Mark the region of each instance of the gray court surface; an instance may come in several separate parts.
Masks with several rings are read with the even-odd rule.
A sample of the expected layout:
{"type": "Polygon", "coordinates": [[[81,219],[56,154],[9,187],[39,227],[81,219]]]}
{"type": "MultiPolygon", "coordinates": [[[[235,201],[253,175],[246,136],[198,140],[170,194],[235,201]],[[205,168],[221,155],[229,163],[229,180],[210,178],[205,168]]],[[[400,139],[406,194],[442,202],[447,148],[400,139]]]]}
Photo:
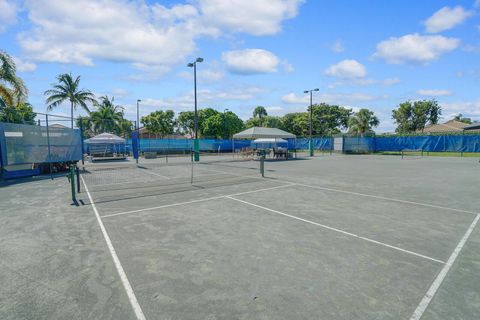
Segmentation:
{"type": "Polygon", "coordinates": [[[397,156],[324,155],[311,158],[283,161],[265,161],[265,178],[259,174],[259,161],[211,162],[191,165],[188,158],[143,160],[138,167],[131,161],[120,164],[121,170],[106,162],[92,165],[82,173],[82,190],[78,196],[79,206],[70,205],[68,182],[65,177],[26,179],[0,186],[0,319],[473,319],[478,319],[480,308],[480,243],[479,208],[480,164],[477,159],[415,157],[403,160],[397,156]]]}

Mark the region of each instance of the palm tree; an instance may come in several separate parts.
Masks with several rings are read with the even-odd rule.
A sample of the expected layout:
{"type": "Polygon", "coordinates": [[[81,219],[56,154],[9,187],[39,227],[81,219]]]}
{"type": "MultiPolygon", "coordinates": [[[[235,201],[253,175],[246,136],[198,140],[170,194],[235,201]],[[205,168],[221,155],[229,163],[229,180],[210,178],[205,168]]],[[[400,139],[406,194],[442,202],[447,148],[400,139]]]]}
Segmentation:
{"type": "Polygon", "coordinates": [[[94,132],[107,132],[118,133],[122,122],[126,120],[123,118],[124,112],[124,107],[114,104],[114,96],[110,100],[108,96],[102,96],[99,103],[95,103],[97,110],[90,113],[91,118],[94,132]]]}
{"type": "Polygon", "coordinates": [[[46,102],[47,104],[47,110],[50,111],[57,107],[66,101],[70,101],[71,109],[71,125],[73,129],[73,112],[76,107],[80,106],[89,113],[91,113],[87,106],[87,102],[93,103],[96,101],[93,94],[89,90],[79,89],[80,76],[77,76],[74,80],[71,74],[61,74],[57,76],[58,84],[54,84],[52,89],[45,91],[44,95],[47,96],[46,102]]]}
{"type": "Polygon", "coordinates": [[[349,133],[357,134],[362,135],[374,132],[373,131],[373,127],[377,127],[379,124],[379,119],[375,116],[373,112],[367,109],[361,109],[350,118],[348,122],[349,129],[349,133]]]}
{"type": "Polygon", "coordinates": [[[12,58],[4,51],[0,50],[0,110],[2,107],[15,106],[25,102],[28,94],[28,91],[23,81],[16,74],[16,66],[12,58]]]}
{"type": "Polygon", "coordinates": [[[261,119],[266,116],[267,116],[267,112],[265,108],[262,106],[258,106],[254,109],[253,113],[253,117],[255,118],[257,117],[261,119]]]}

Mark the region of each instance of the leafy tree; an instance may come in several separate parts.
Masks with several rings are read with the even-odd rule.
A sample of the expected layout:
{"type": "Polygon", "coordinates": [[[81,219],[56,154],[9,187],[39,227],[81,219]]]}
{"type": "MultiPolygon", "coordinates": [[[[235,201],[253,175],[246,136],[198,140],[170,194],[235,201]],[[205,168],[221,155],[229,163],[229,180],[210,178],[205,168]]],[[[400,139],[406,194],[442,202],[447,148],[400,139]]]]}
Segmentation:
{"type": "Polygon", "coordinates": [[[253,118],[262,118],[267,116],[268,115],[266,109],[262,106],[258,106],[254,109],[253,114],[253,118]]]}
{"type": "Polygon", "coordinates": [[[124,121],[124,107],[117,105],[115,105],[113,96],[111,100],[107,96],[103,96],[99,99],[100,101],[95,103],[96,110],[90,113],[91,123],[93,127],[93,131],[96,133],[104,132],[117,133],[119,132],[119,124],[124,121]]]}
{"type": "Polygon", "coordinates": [[[349,133],[357,134],[362,135],[374,132],[372,127],[377,127],[379,124],[379,119],[375,116],[374,112],[367,109],[361,109],[350,117],[348,124],[349,129],[349,133]]]}
{"type": "Polygon", "coordinates": [[[467,118],[463,117],[463,116],[461,113],[456,115],[455,116],[453,119],[454,120],[465,123],[470,124],[472,124],[472,122],[471,118],[467,118]]]}
{"type": "Polygon", "coordinates": [[[280,117],[272,116],[265,116],[262,120],[262,126],[272,128],[281,128],[282,126],[282,120],[280,117]]]}
{"type": "Polygon", "coordinates": [[[392,118],[397,124],[396,133],[405,133],[414,132],[419,130],[423,132],[424,129],[427,124],[437,124],[441,113],[441,108],[436,100],[424,100],[415,102],[407,101],[400,104],[397,109],[392,110],[392,118]]]}
{"type": "MultiPolygon", "coordinates": [[[[313,135],[330,135],[340,133],[342,129],[346,129],[348,126],[348,121],[352,113],[352,109],[347,109],[336,105],[332,105],[321,103],[321,104],[312,106],[313,110],[312,122],[313,124],[313,135]]],[[[309,128],[309,122],[308,125],[309,128]]]]}
{"type": "Polygon", "coordinates": [[[221,114],[220,113],[220,112],[212,108],[205,108],[198,111],[198,122],[199,136],[208,136],[205,132],[205,126],[207,119],[213,116],[221,114]]]}
{"type": "Polygon", "coordinates": [[[28,91],[24,83],[21,78],[16,75],[16,66],[12,58],[4,51],[0,50],[0,108],[11,107],[18,105],[25,102],[28,94],[28,91]]]}
{"type": "Polygon", "coordinates": [[[179,132],[185,134],[189,134],[187,135],[193,136],[194,132],[194,112],[192,111],[183,111],[185,112],[180,112],[177,118],[176,123],[179,132]]]}
{"type": "Polygon", "coordinates": [[[308,135],[309,129],[309,114],[305,112],[299,113],[291,113],[285,114],[282,118],[282,122],[281,129],[294,134],[298,136],[304,136],[308,135]]]}
{"type": "Polygon", "coordinates": [[[141,118],[141,122],[148,131],[148,132],[161,135],[162,136],[174,133],[175,124],[174,117],[175,116],[174,111],[170,110],[163,111],[162,110],[152,112],[148,115],[141,118]]]}
{"type": "Polygon", "coordinates": [[[263,125],[263,120],[260,118],[257,117],[253,117],[245,121],[245,126],[246,128],[257,127],[262,127],[263,125]]]}
{"type": "Polygon", "coordinates": [[[27,124],[35,124],[36,113],[33,112],[32,106],[28,103],[21,103],[14,106],[6,107],[0,109],[0,122],[20,123],[27,124]]]}
{"type": "Polygon", "coordinates": [[[234,112],[230,111],[229,111],[221,115],[224,117],[224,122],[225,122],[223,138],[229,138],[234,134],[239,132],[245,129],[245,127],[244,123],[234,112]]]}
{"type": "Polygon", "coordinates": [[[44,92],[45,97],[46,95],[47,110],[51,111],[66,101],[70,101],[71,113],[71,125],[73,129],[73,111],[79,106],[89,113],[91,112],[87,106],[87,102],[95,103],[94,95],[88,90],[79,89],[80,80],[80,76],[77,76],[74,80],[71,74],[64,73],[57,76],[58,84],[52,84],[53,88],[44,92]]]}
{"type": "Polygon", "coordinates": [[[130,135],[134,126],[134,123],[131,121],[126,119],[122,119],[122,120],[118,122],[116,133],[121,136],[125,138],[128,138],[130,135]]]}

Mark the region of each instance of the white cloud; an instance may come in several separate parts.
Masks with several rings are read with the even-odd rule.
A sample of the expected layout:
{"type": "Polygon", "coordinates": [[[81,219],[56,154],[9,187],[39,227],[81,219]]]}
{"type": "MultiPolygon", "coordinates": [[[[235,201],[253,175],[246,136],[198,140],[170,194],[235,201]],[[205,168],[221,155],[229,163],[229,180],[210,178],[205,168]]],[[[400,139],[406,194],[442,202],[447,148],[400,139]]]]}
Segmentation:
{"type": "Polygon", "coordinates": [[[475,101],[466,101],[446,103],[441,103],[444,114],[456,114],[461,113],[465,117],[470,117],[476,120],[480,120],[480,100],[475,101]]]}
{"type": "Polygon", "coordinates": [[[270,35],[278,33],[281,29],[281,24],[284,20],[294,18],[298,13],[299,7],[305,0],[257,0],[253,1],[237,0],[197,0],[200,10],[205,18],[209,23],[220,28],[226,28],[235,32],[242,32],[254,35],[270,35]]]}
{"type": "Polygon", "coordinates": [[[447,6],[442,8],[436,12],[429,18],[425,21],[426,31],[429,33],[436,33],[451,29],[458,25],[462,23],[468,18],[474,14],[474,12],[465,10],[462,6],[456,6],[452,8],[447,6]]]}
{"type": "Polygon", "coordinates": [[[270,52],[262,49],[244,49],[246,50],[229,51],[222,53],[222,59],[225,63],[227,68],[231,73],[249,75],[249,74],[272,73],[277,71],[277,68],[280,62],[279,58],[270,52]]]}
{"type": "MultiPolygon", "coordinates": [[[[320,93],[313,95],[313,102],[318,103],[322,102],[340,105],[348,105],[357,103],[366,102],[378,99],[380,98],[378,97],[362,93],[320,93]]],[[[305,95],[299,96],[294,93],[288,93],[282,97],[282,102],[289,104],[299,105],[300,104],[309,104],[310,100],[309,95],[305,95]]]]}
{"type": "Polygon", "coordinates": [[[277,106],[269,106],[264,108],[266,109],[266,110],[269,115],[280,115],[284,114],[285,110],[283,107],[277,106]]]}
{"type": "Polygon", "coordinates": [[[4,32],[7,28],[7,27],[16,23],[17,6],[16,5],[13,1],[5,0],[0,0],[0,33],[4,32]]]}
{"type": "Polygon", "coordinates": [[[365,66],[355,60],[348,60],[348,59],[340,62],[327,68],[324,73],[329,76],[330,76],[342,79],[356,79],[366,77],[367,73],[365,66]]]}
{"type": "Polygon", "coordinates": [[[255,35],[273,34],[281,30],[281,25],[284,20],[295,16],[302,1],[296,0],[265,0],[249,3],[242,1],[197,0],[169,7],[137,0],[82,0],[74,1],[40,0],[25,0],[25,8],[32,27],[18,35],[19,43],[27,57],[35,61],[65,63],[73,63],[81,65],[93,65],[96,60],[104,60],[130,63],[134,67],[147,74],[146,76],[133,74],[130,79],[154,79],[171,70],[174,65],[182,63],[196,51],[196,41],[201,37],[216,37],[228,32],[244,32],[255,35]]]}
{"type": "Polygon", "coordinates": [[[287,73],[291,73],[295,71],[294,67],[286,60],[283,60],[281,63],[282,66],[284,71],[287,73]]]}
{"type": "Polygon", "coordinates": [[[475,9],[476,8],[480,8],[480,0],[476,0],[474,4],[475,9]]]}
{"type": "Polygon", "coordinates": [[[465,45],[463,48],[464,51],[472,53],[480,53],[480,45],[465,45]]]}
{"type": "Polygon", "coordinates": [[[341,53],[345,51],[345,49],[341,41],[342,40],[336,40],[330,47],[331,51],[335,52],[336,53],[341,53]]]}
{"type": "Polygon", "coordinates": [[[23,60],[17,57],[12,57],[18,71],[23,72],[31,72],[35,71],[37,67],[36,64],[29,62],[23,60]]]}
{"type": "Polygon", "coordinates": [[[373,57],[377,58],[381,58],[392,64],[399,64],[407,62],[414,63],[427,64],[432,61],[437,59],[443,54],[455,50],[460,44],[460,39],[449,38],[439,35],[429,35],[425,36],[417,34],[409,34],[398,38],[392,37],[377,44],[377,50],[373,57]]]}
{"type": "Polygon", "coordinates": [[[449,96],[453,94],[452,91],[448,90],[429,89],[421,89],[416,91],[416,93],[423,96],[429,96],[433,97],[438,96],[449,96]]]}
{"type": "Polygon", "coordinates": [[[129,91],[125,89],[119,88],[114,88],[116,89],[112,90],[112,95],[115,97],[121,98],[126,96],[129,95],[129,91]]]}
{"type": "Polygon", "coordinates": [[[345,79],[337,81],[328,85],[328,88],[332,89],[333,88],[344,86],[362,86],[377,85],[381,85],[387,87],[388,87],[392,86],[401,82],[400,78],[395,77],[393,78],[388,78],[380,80],[373,79],[369,78],[345,79]]]}

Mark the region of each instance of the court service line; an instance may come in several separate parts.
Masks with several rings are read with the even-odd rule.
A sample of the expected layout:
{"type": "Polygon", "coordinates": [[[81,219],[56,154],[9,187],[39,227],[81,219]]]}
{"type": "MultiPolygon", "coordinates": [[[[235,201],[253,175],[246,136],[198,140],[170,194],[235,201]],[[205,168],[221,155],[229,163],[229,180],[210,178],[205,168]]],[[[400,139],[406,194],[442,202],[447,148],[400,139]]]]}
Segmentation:
{"type": "Polygon", "coordinates": [[[149,171],[142,171],[146,169],[143,169],[139,168],[142,169],[139,171],[148,175],[153,175],[158,176],[165,179],[170,180],[170,177],[165,176],[160,174],[149,171]]]}
{"type": "Polygon", "coordinates": [[[417,307],[410,319],[411,320],[419,320],[422,316],[428,306],[436,293],[459,254],[465,244],[468,240],[471,234],[474,229],[480,218],[480,214],[477,215],[469,227],[449,258],[444,266],[431,285],[427,292],[417,307]]]}
{"type": "MultiPolygon", "coordinates": [[[[410,204],[428,207],[445,210],[466,213],[470,214],[477,215],[477,213],[470,211],[459,209],[441,206],[425,203],[416,202],[412,201],[405,200],[374,195],[366,194],[350,191],[336,189],[318,186],[299,183],[296,183],[297,185],[312,188],[341,193],[350,194],[365,197],[369,197],[384,200],[395,202],[410,204]]],[[[296,182],[290,181],[286,181],[289,182],[294,183],[296,182]]]]}
{"type": "Polygon", "coordinates": [[[292,215],[259,205],[246,201],[235,198],[232,196],[225,197],[251,206],[252,206],[268,211],[284,216],[297,220],[321,227],[329,230],[343,234],[360,239],[386,247],[399,251],[423,258],[429,260],[440,263],[444,264],[446,262],[424,255],[408,250],[375,240],[365,237],[349,232],[322,224],[309,220],[305,219],[292,215]]]}
{"type": "Polygon", "coordinates": [[[120,277],[123,286],[125,290],[131,305],[134,311],[137,320],[146,320],[146,318],[137,299],[132,287],[124,270],[109,236],[103,223],[95,204],[93,200],[86,184],[82,176],[81,178],[89,199],[92,205],[93,210],[111,255],[115,266],[120,277]]]}
{"type": "Polygon", "coordinates": [[[224,198],[230,196],[235,196],[265,191],[294,186],[295,184],[291,183],[293,184],[289,184],[278,186],[266,188],[254,190],[238,193],[225,195],[221,195],[202,199],[198,199],[189,201],[170,204],[160,206],[141,209],[129,211],[110,214],[102,216],[102,218],[108,218],[117,216],[130,214],[148,211],[184,205],[195,203],[208,201],[213,200],[224,198]]]}

